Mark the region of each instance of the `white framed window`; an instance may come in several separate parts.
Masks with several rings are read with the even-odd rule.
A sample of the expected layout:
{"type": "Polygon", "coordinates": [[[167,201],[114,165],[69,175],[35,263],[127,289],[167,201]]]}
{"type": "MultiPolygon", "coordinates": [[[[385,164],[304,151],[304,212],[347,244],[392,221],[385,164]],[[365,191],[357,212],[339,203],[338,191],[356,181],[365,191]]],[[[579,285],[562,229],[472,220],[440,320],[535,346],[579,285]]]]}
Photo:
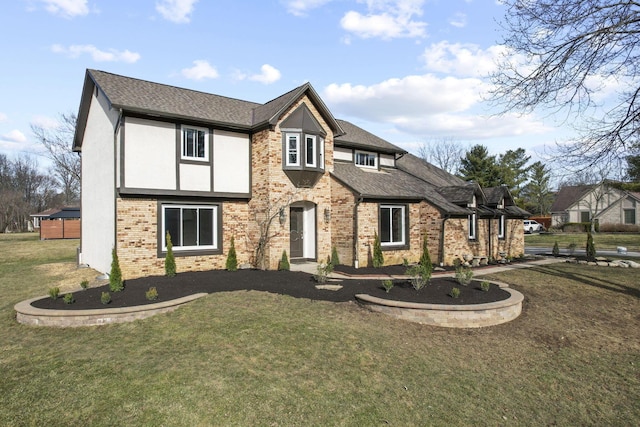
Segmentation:
{"type": "Polygon", "coordinates": [[[300,138],[299,134],[286,134],[286,166],[300,166],[300,160],[299,156],[300,148],[300,138]]]}
{"type": "Polygon", "coordinates": [[[317,158],[316,153],[316,135],[305,135],[305,166],[310,167],[316,167],[317,158]]]}
{"type": "Polygon", "coordinates": [[[204,128],[200,128],[188,126],[182,126],[182,152],[181,157],[182,159],[191,160],[208,161],[208,130],[204,128]]]}
{"type": "Polygon", "coordinates": [[[498,238],[500,239],[504,239],[505,237],[505,215],[500,215],[498,219],[498,238]]]}
{"type": "Polygon", "coordinates": [[[406,244],[406,233],[405,210],[407,208],[403,205],[380,205],[380,230],[379,234],[380,238],[381,246],[397,246],[406,244]]]}
{"type": "Polygon", "coordinates": [[[377,154],[369,152],[357,151],[355,153],[355,165],[368,168],[377,168],[378,164],[377,159],[377,154]]]}
{"type": "Polygon", "coordinates": [[[219,205],[184,205],[164,204],[162,208],[162,250],[166,252],[166,235],[168,231],[170,235],[174,251],[193,250],[213,250],[218,249],[218,221],[219,205]]]}
{"type": "Polygon", "coordinates": [[[469,240],[476,240],[477,238],[477,215],[475,212],[469,215],[468,216],[468,236],[469,240]]]}

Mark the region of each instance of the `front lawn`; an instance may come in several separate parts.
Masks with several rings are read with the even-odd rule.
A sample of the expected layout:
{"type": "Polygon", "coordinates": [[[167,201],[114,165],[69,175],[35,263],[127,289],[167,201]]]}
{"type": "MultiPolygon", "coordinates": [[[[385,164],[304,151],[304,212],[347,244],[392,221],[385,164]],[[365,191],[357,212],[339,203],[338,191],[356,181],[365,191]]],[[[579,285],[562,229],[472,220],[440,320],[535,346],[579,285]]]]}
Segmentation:
{"type": "Polygon", "coordinates": [[[22,299],[45,294],[51,283],[69,287],[96,272],[72,268],[77,241],[37,241],[37,236],[9,237],[0,234],[0,373],[0,425],[360,425],[640,425],[640,288],[635,270],[559,264],[498,274],[490,278],[508,281],[525,295],[524,312],[516,321],[494,327],[470,330],[444,329],[403,322],[364,310],[356,304],[315,301],[253,291],[211,294],[171,313],[128,324],[72,329],[31,328],[15,323],[13,305],[22,299]]]}
{"type": "MultiPolygon", "coordinates": [[[[557,240],[560,249],[566,249],[570,243],[576,244],[576,249],[583,249],[586,247],[587,233],[544,233],[540,234],[525,234],[525,245],[535,247],[552,247],[557,240]]],[[[615,250],[619,246],[627,247],[628,251],[640,251],[640,233],[594,233],[593,237],[596,250],[600,249],[615,250]]]]}

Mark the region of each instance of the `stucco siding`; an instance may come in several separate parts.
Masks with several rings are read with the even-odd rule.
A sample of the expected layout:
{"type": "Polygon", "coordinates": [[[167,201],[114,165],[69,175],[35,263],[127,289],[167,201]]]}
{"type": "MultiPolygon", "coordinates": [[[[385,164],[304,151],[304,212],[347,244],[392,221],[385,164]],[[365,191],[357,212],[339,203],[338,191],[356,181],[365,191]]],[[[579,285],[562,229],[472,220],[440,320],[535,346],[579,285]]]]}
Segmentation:
{"type": "Polygon", "coordinates": [[[213,139],[213,153],[214,165],[213,169],[214,189],[215,192],[241,193],[250,193],[250,145],[249,136],[245,134],[220,131],[215,129],[213,139]]]}

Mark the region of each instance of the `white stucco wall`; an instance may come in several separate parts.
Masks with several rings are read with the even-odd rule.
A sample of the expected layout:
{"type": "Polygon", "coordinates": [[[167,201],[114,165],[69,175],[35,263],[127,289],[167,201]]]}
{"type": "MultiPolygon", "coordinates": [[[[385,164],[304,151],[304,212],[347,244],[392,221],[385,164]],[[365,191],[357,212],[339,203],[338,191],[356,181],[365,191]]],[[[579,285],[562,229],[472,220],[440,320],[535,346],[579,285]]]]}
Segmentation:
{"type": "Polygon", "coordinates": [[[380,166],[393,167],[395,167],[395,159],[394,155],[388,154],[380,154],[380,166]]]}
{"type": "Polygon", "coordinates": [[[351,149],[342,147],[335,147],[334,145],[334,153],[333,151],[334,160],[350,161],[351,163],[353,160],[353,153],[351,149]]]}
{"type": "Polygon", "coordinates": [[[156,189],[176,190],[176,134],[175,125],[170,123],[127,117],[124,129],[125,136],[124,151],[124,169],[125,186],[129,188],[156,189]]]}
{"type": "Polygon", "coordinates": [[[202,165],[194,164],[180,164],[180,191],[204,191],[208,192],[211,191],[211,169],[208,163],[202,165]]]}
{"type": "Polygon", "coordinates": [[[214,188],[214,192],[239,193],[250,193],[250,143],[249,136],[245,134],[228,132],[215,130],[213,138],[213,160],[214,164],[213,168],[214,188]]]}
{"type": "Polygon", "coordinates": [[[81,262],[101,272],[109,272],[111,263],[111,251],[115,243],[115,149],[114,132],[120,112],[110,109],[108,103],[101,91],[97,96],[92,96],[81,152],[82,163],[81,202],[82,229],[81,236],[81,262]]]}

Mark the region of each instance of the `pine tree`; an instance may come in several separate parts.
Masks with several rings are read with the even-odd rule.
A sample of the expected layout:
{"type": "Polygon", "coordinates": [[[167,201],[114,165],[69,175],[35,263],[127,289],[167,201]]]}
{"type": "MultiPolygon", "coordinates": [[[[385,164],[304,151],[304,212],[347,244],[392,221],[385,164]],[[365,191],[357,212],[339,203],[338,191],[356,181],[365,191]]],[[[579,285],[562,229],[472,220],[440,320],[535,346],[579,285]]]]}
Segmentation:
{"type": "Polygon", "coordinates": [[[383,266],[384,264],[384,259],[381,246],[381,242],[379,236],[374,232],[373,258],[372,263],[373,263],[373,267],[378,268],[383,266]]]}
{"type": "Polygon", "coordinates": [[[555,257],[559,256],[560,252],[559,250],[559,246],[557,241],[556,240],[552,249],[552,253],[554,257],[555,257]]]}
{"type": "Polygon", "coordinates": [[[122,278],[122,273],[119,265],[119,261],[117,253],[115,247],[112,250],[112,259],[111,268],[109,276],[109,287],[112,292],[118,292],[123,290],[124,286],[122,278]]]}
{"type": "Polygon", "coordinates": [[[286,250],[283,250],[282,256],[280,261],[278,265],[278,270],[283,271],[289,271],[290,269],[290,264],[287,255],[286,250]]]}
{"type": "Polygon", "coordinates": [[[234,237],[232,235],[231,239],[230,246],[226,262],[226,269],[229,271],[237,271],[238,267],[236,250],[235,249],[234,237]]]}
{"type": "Polygon", "coordinates": [[[474,181],[482,187],[492,187],[501,185],[500,172],[495,156],[490,156],[487,147],[480,145],[475,145],[469,150],[461,160],[459,173],[462,178],[467,181],[474,181]]]}
{"type": "Polygon", "coordinates": [[[339,265],[340,263],[339,256],[337,250],[338,249],[334,246],[332,249],[330,263],[334,266],[339,265]]]}
{"type": "Polygon", "coordinates": [[[176,274],[176,265],[175,258],[173,253],[171,237],[169,232],[167,230],[166,235],[166,243],[167,251],[165,259],[165,272],[166,276],[170,277],[174,277],[176,274]]]}

